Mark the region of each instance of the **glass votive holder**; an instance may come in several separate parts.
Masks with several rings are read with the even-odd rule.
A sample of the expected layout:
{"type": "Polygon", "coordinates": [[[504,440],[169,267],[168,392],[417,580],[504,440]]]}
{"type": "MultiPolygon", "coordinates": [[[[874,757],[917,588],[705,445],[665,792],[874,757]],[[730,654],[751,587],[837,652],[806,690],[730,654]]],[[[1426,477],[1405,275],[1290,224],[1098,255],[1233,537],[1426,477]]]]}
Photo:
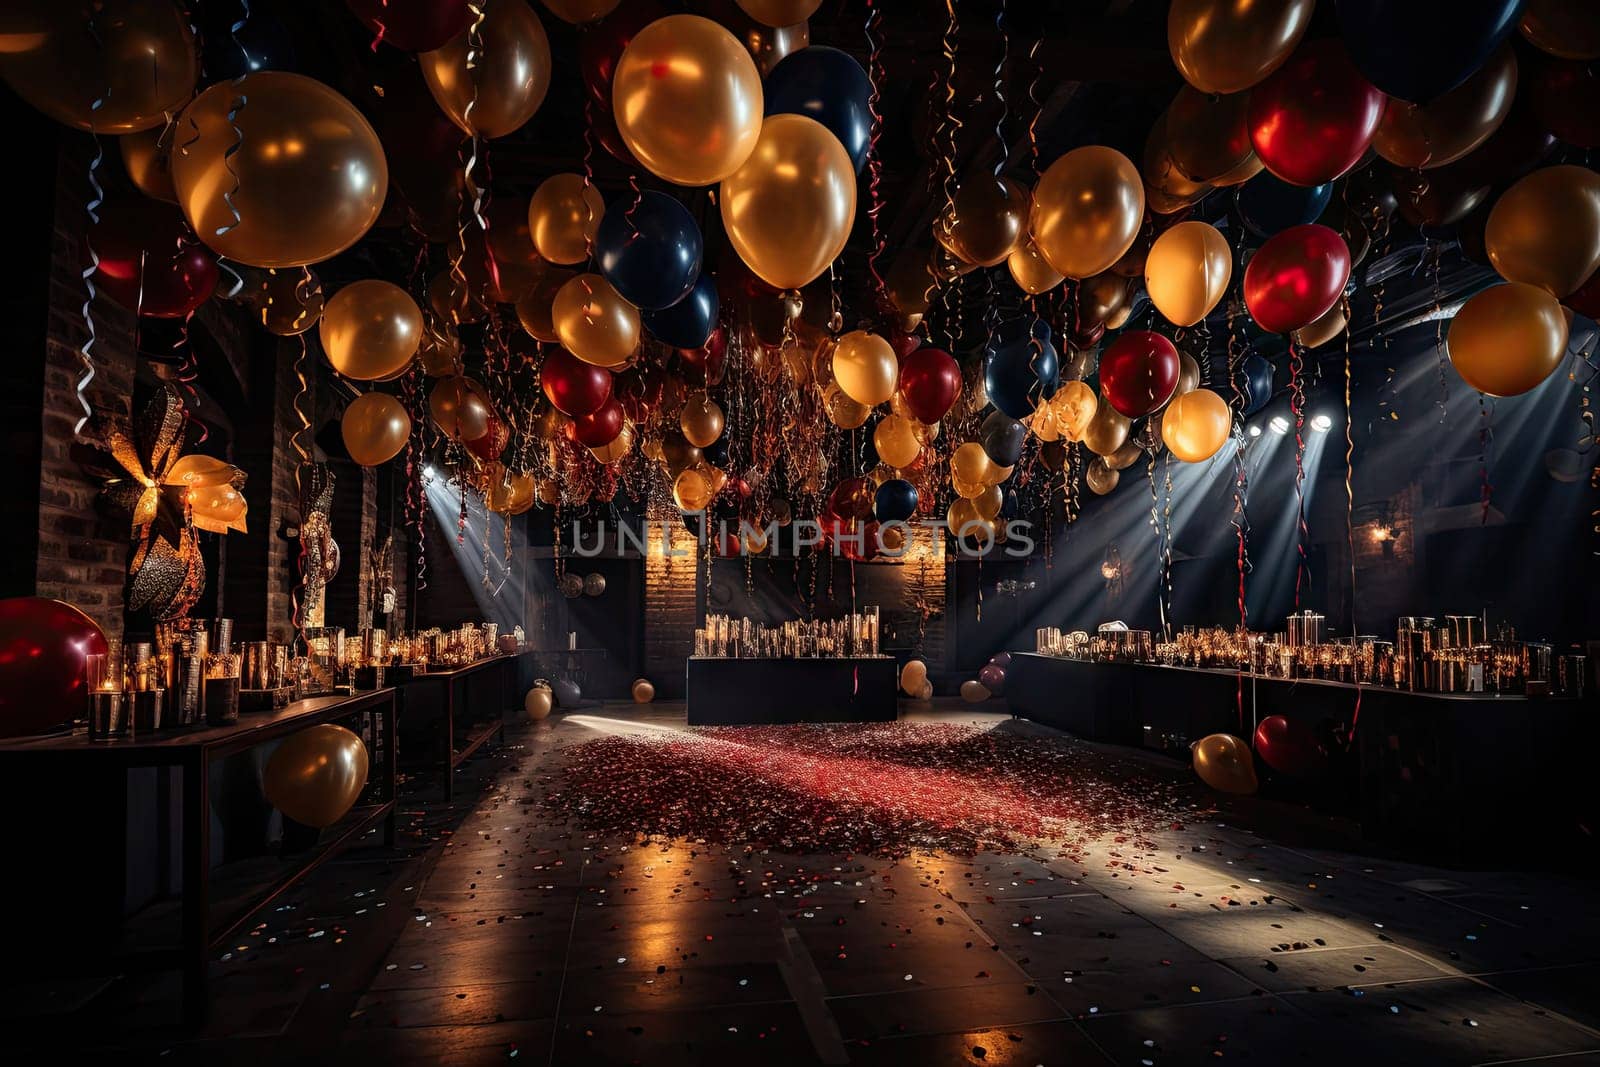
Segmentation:
{"type": "Polygon", "coordinates": [[[239,720],[240,656],[214,653],[207,658],[204,686],[204,705],[206,721],[209,725],[229,725],[239,720]]]}

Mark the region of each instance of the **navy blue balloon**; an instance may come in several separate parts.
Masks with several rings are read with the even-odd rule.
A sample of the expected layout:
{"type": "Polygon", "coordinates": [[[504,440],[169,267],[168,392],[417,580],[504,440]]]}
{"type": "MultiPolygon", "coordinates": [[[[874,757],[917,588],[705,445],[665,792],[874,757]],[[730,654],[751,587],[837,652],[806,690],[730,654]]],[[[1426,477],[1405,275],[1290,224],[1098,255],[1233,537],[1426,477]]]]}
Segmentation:
{"type": "Polygon", "coordinates": [[[1353,61],[1370,82],[1387,94],[1416,103],[1426,103],[1456,87],[1477,71],[1515,28],[1524,0],[1338,0],[1337,9],[1342,37],[1353,61]]]}
{"type": "Polygon", "coordinates": [[[995,408],[1014,419],[1022,419],[1032,413],[1039,401],[1053,396],[1059,384],[1059,365],[1057,352],[1052,343],[1050,327],[1041,319],[1021,317],[1002,323],[986,345],[985,385],[988,397],[995,408]]]}
{"type": "Polygon", "coordinates": [[[595,256],[601,273],[623,297],[641,309],[656,310],[671,307],[690,293],[700,275],[704,241],[692,216],[679,200],[658,191],[645,191],[631,211],[621,201],[604,214],[595,239],[595,256]]]}
{"type": "Polygon", "coordinates": [[[201,61],[202,69],[208,81],[231,80],[250,73],[266,70],[293,71],[296,65],[296,55],[292,40],[284,24],[271,15],[263,12],[253,12],[235,29],[231,20],[223,19],[203,27],[201,61]]]}
{"type": "Polygon", "coordinates": [[[874,500],[874,515],[879,522],[900,521],[907,521],[915,514],[918,502],[918,494],[916,488],[908,481],[901,479],[889,479],[877,488],[874,500]]]}
{"type": "Polygon", "coordinates": [[[697,349],[705,345],[716,327],[719,313],[719,300],[715,278],[703,272],[696,280],[687,296],[665,309],[642,311],[642,322],[655,338],[672,347],[687,349],[697,349]]]}
{"type": "Polygon", "coordinates": [[[1237,372],[1237,385],[1243,398],[1243,414],[1248,417],[1266,406],[1273,395],[1274,366],[1264,355],[1252,354],[1242,361],[1237,372]]]}
{"type": "Polygon", "coordinates": [[[1266,238],[1291,227],[1315,222],[1329,204],[1333,189],[1332,182],[1308,187],[1289,184],[1265,170],[1236,189],[1235,195],[1236,207],[1247,229],[1259,237],[1266,238]]]}
{"type": "Polygon", "coordinates": [[[730,450],[728,436],[725,432],[713,444],[702,449],[703,458],[710,464],[720,467],[725,465],[729,461],[730,450]]]}
{"type": "Polygon", "coordinates": [[[1005,493],[999,514],[999,518],[1008,520],[1016,517],[1020,507],[1018,495],[1015,490],[1008,489],[1005,493]]]}
{"type": "Polygon", "coordinates": [[[853,57],[838,49],[822,46],[811,46],[789,54],[774,67],[764,82],[765,114],[800,114],[816,120],[836,136],[849,154],[859,175],[865,165],[870,141],[871,117],[869,106],[872,84],[865,71],[853,57]]]}

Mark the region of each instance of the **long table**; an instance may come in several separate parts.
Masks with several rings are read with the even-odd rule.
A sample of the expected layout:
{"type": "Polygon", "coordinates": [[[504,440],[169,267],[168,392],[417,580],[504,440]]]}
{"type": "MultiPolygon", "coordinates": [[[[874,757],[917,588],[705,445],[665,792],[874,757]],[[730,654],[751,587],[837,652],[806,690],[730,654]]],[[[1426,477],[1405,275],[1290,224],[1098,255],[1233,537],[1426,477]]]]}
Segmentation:
{"type": "Polygon", "coordinates": [[[442,776],[446,800],[454,800],[454,771],[494,736],[504,741],[504,713],[513,701],[519,675],[518,663],[526,654],[499,654],[462,667],[418,673],[398,687],[402,721],[408,737],[433,736],[423,747],[431,749],[430,760],[442,776]]]}
{"type": "Polygon", "coordinates": [[[725,725],[817,722],[893,722],[897,716],[897,666],[892,656],[853,658],[739,658],[689,657],[686,669],[686,712],[690,725],[725,725]]]}
{"type": "MultiPolygon", "coordinates": [[[[332,856],[381,823],[386,844],[394,841],[396,790],[396,705],[394,689],[382,689],[357,695],[307,698],[270,713],[246,714],[235,724],[168,731],[117,741],[91,741],[83,730],[68,735],[0,741],[0,774],[11,780],[82,782],[137,768],[177,768],[181,774],[181,936],[176,949],[143,954],[138,961],[154,967],[176,965],[182,974],[184,1020],[194,1025],[204,1021],[208,1006],[207,977],[210,952],[227,941],[252,914],[272,902],[332,856]],[[354,809],[336,827],[334,836],[251,894],[245,906],[219,918],[211,915],[211,767],[214,762],[319,724],[348,720],[361,715],[372,719],[381,749],[370,782],[377,784],[375,800],[354,809]]],[[[121,853],[103,859],[121,863],[121,853]]]]}
{"type": "MultiPolygon", "coordinates": [[[[1013,652],[1004,693],[1013,714],[1058,727],[1090,740],[1152,748],[1188,761],[1188,744],[1211,733],[1228,732],[1250,740],[1256,723],[1272,714],[1303,721],[1329,736],[1337,725],[1356,734],[1348,751],[1334,754],[1326,779],[1315,784],[1318,803],[1359,819],[1364,834],[1379,840],[1428,847],[1456,863],[1473,858],[1474,850],[1537,843],[1568,828],[1563,821],[1594,803],[1578,785],[1588,779],[1580,764],[1594,751],[1596,721],[1590,701],[1508,695],[1415,692],[1331,681],[1269,678],[1235,672],[1134,663],[1093,662],[1013,652]]],[[[1290,795],[1305,796],[1304,784],[1285,781],[1271,784],[1290,795]]]]}

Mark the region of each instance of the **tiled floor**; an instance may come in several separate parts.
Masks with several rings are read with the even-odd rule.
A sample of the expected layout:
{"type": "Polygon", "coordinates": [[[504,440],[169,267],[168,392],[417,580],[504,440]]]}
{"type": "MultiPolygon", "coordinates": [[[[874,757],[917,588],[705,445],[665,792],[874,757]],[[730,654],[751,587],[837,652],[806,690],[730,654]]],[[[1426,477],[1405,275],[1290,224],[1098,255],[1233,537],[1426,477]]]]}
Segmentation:
{"type": "MultiPolygon", "coordinates": [[[[626,706],[511,731],[511,747],[464,770],[482,789],[445,816],[415,807],[405,848],[331,865],[217,965],[217,1022],[196,1040],[110,1024],[63,1041],[161,1063],[606,1064],[1202,1064],[1507,1063],[1600,1064],[1600,926],[1593,883],[1551,875],[1458,872],[1286,846],[1215,820],[1163,829],[1149,849],[1107,836],[1079,856],[918,853],[902,859],[753,851],[735,844],[593,835],[540,803],[565,754],[604,728],[681,728],[681,708],[626,706]]],[[[943,717],[992,725],[1002,719],[945,708],[943,717]]]]}

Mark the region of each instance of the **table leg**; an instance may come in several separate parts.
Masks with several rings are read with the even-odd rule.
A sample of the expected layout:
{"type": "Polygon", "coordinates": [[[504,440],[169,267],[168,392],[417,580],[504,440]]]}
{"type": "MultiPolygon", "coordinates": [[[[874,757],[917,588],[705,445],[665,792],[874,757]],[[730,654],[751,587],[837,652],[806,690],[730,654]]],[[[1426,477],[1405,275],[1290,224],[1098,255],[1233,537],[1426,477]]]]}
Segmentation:
{"type": "Polygon", "coordinates": [[[398,708],[396,696],[392,693],[384,705],[381,713],[385,738],[383,762],[383,772],[385,776],[385,799],[392,805],[385,820],[385,844],[391,848],[395,843],[397,806],[397,752],[398,708]]]}
{"type": "Polygon", "coordinates": [[[197,1027],[205,1022],[209,1009],[207,982],[209,947],[210,812],[209,807],[209,763],[204,751],[197,751],[183,766],[182,865],[182,980],[184,1017],[186,1024],[197,1027]]]}
{"type": "Polygon", "coordinates": [[[446,803],[453,801],[454,789],[454,765],[455,707],[456,679],[447,679],[445,686],[445,721],[443,770],[445,779],[444,786],[446,803]]]}

